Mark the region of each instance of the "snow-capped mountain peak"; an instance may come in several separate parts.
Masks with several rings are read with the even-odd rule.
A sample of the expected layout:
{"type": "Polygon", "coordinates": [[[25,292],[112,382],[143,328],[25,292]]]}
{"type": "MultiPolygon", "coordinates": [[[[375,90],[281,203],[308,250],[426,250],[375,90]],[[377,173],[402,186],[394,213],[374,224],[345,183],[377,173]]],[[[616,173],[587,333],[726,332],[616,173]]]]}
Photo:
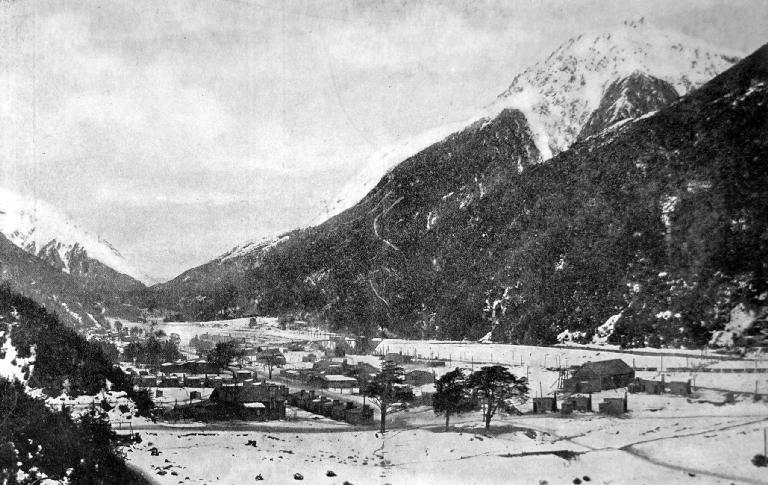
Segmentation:
{"type": "Polygon", "coordinates": [[[641,19],[626,22],[613,31],[585,34],[569,39],[552,52],[546,59],[529,67],[515,77],[510,85],[488,109],[497,110],[504,107],[524,107],[532,126],[543,126],[553,155],[563,151],[573,143],[592,112],[597,109],[606,89],[617,80],[639,72],[654,77],[673,85],[678,95],[683,95],[709,80],[738,61],[742,53],[711,46],[704,41],[683,34],[661,30],[641,19]]]}
{"type": "Polygon", "coordinates": [[[9,190],[0,188],[0,231],[15,245],[29,253],[42,258],[51,265],[67,273],[71,272],[73,260],[87,258],[99,261],[113,270],[145,283],[150,282],[150,278],[128,263],[120,253],[107,241],[83,230],[73,223],[66,215],[46,202],[18,194],[9,190]]]}

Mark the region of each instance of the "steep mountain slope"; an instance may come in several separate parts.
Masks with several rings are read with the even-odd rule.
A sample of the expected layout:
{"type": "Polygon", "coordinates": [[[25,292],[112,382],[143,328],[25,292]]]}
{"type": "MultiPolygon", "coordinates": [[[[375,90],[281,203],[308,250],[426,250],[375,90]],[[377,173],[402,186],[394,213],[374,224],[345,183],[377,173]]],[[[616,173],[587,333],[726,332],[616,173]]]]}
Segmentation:
{"type": "MultiPolygon", "coordinates": [[[[473,119],[434,128],[405,140],[372,156],[360,173],[350,181],[325,213],[316,220],[319,224],[353,206],[369,193],[390,170],[408,157],[482,119],[493,119],[506,108],[522,110],[534,134],[534,140],[543,160],[568,147],[591,118],[589,133],[594,124],[608,123],[639,116],[658,109],[666,103],[700,85],[738,60],[738,54],[710,47],[700,40],[676,33],[661,31],[641,21],[627,22],[613,32],[581,35],[562,44],[543,61],[529,67],[515,77],[511,86],[490,105],[480,110],[473,119]],[[614,112],[606,113],[614,103],[614,112]],[[603,101],[610,104],[601,107],[603,101]]],[[[195,270],[184,273],[184,278],[194,279],[195,270]]],[[[250,244],[251,252],[259,252],[258,244],[250,244]]],[[[244,267],[249,261],[259,256],[245,258],[244,267]]],[[[246,251],[241,247],[237,252],[241,255],[246,251]]]]}
{"type": "Polygon", "coordinates": [[[135,290],[142,286],[141,281],[148,281],[147,277],[128,263],[117,250],[106,241],[96,237],[77,227],[63,214],[45,202],[22,196],[5,189],[0,189],[0,232],[18,247],[40,258],[56,269],[72,275],[87,284],[92,281],[94,286],[109,285],[121,290],[135,290]]]}
{"type": "MultiPolygon", "coordinates": [[[[422,256],[439,241],[435,233],[443,218],[455,211],[463,211],[475,201],[483,198],[500,180],[517,174],[542,160],[524,116],[518,111],[505,110],[493,120],[482,120],[406,160],[384,178],[359,204],[319,226],[286,234],[278,244],[270,244],[268,251],[246,251],[243,255],[232,254],[190,271],[167,283],[152,287],[153,293],[164,303],[178,306],[190,316],[200,317],[211,313],[200,309],[207,303],[216,312],[222,309],[222,300],[226,300],[226,307],[239,311],[283,312],[294,306],[312,311],[326,305],[329,312],[336,312],[334,301],[343,306],[357,298],[352,292],[362,296],[401,287],[403,295],[382,303],[397,310],[385,309],[379,319],[392,312],[418,313],[422,304],[409,289],[411,264],[432,266],[446,263],[425,261],[422,256]],[[191,284],[195,284],[193,293],[188,292],[191,284]]],[[[340,314],[333,317],[353,327],[376,324],[371,320],[340,314]]]]}
{"type": "Polygon", "coordinates": [[[642,73],[636,72],[629,76],[613,82],[606,90],[598,108],[591,115],[581,130],[577,139],[581,140],[605,130],[613,127],[618,123],[636,118],[655,111],[667,106],[677,99],[678,95],[674,88],[667,82],[642,73]]]}
{"type": "MultiPolygon", "coordinates": [[[[519,111],[504,111],[497,119],[481,122],[417,154],[396,167],[359,204],[319,226],[297,232],[268,250],[225,299],[233,308],[244,302],[265,313],[302,312],[324,316],[337,326],[371,334],[381,327],[395,334],[414,337],[477,338],[492,330],[494,339],[519,342],[550,342],[563,330],[591,332],[610,317],[614,325],[612,340],[627,345],[698,345],[708,341],[713,331],[723,329],[729,310],[739,301],[756,302],[766,294],[768,257],[768,173],[765,169],[768,126],[768,50],[767,46],[696,91],[655,114],[631,121],[586,139],[544,164],[525,116],[519,111]]],[[[198,296],[213,301],[216,292],[198,296]]]]}

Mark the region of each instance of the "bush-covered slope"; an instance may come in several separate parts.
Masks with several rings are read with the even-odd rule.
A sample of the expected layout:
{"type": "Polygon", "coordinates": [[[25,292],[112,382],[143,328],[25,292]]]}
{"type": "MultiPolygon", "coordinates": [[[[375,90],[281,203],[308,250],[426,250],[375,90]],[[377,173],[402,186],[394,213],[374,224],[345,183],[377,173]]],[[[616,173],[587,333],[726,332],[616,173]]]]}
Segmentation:
{"type": "Polygon", "coordinates": [[[0,482],[9,485],[30,485],[40,483],[46,478],[52,480],[44,483],[100,484],[142,484],[147,483],[128,469],[118,449],[117,438],[110,425],[96,410],[86,414],[76,421],[67,413],[51,411],[42,400],[27,396],[23,385],[0,378],[0,437],[0,482]]]}

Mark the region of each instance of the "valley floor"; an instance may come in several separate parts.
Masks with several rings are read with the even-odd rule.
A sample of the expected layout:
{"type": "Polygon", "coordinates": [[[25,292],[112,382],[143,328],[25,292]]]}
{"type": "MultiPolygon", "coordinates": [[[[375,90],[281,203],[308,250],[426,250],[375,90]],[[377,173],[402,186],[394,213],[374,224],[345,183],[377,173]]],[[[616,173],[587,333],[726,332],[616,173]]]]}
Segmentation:
{"type": "Polygon", "coordinates": [[[279,484],[293,482],[299,472],[307,483],[351,484],[431,484],[572,483],[578,478],[582,483],[623,484],[674,483],[766,483],[768,470],[751,465],[751,457],[762,452],[763,429],[768,427],[768,406],[762,402],[743,401],[720,405],[668,396],[631,395],[631,413],[621,419],[593,414],[557,415],[532,415],[494,418],[490,435],[483,431],[480,414],[463,415],[452,423],[450,432],[443,432],[444,418],[435,416],[430,408],[418,408],[396,416],[384,438],[374,430],[363,430],[298,411],[289,421],[257,423],[236,422],[214,425],[190,423],[173,425],[147,424],[137,428],[145,441],[126,450],[128,461],[164,484],[193,483],[251,484],[260,473],[266,483],[279,484]],[[155,457],[148,451],[154,447],[161,453],[155,457]]]}

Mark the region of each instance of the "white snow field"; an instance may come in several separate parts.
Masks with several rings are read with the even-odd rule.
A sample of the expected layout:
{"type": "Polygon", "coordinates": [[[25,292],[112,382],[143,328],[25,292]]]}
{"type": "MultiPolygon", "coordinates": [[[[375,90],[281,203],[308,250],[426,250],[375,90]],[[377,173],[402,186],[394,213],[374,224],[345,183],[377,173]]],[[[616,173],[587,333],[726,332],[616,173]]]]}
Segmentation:
{"type": "Polygon", "coordinates": [[[740,402],[722,406],[692,403],[681,397],[632,395],[629,417],[615,418],[592,414],[578,414],[567,418],[556,415],[532,415],[494,418],[490,435],[485,435],[478,412],[455,419],[450,432],[443,432],[443,418],[434,416],[430,408],[418,408],[400,416],[385,437],[373,430],[362,430],[325,420],[312,420],[306,412],[294,421],[274,423],[231,423],[219,426],[177,428],[157,425],[140,428],[144,442],[125,451],[128,460],[160,483],[219,483],[230,484],[251,483],[259,473],[268,484],[292,483],[299,472],[306,483],[351,484],[542,484],[573,483],[573,479],[600,484],[765,483],[765,470],[751,465],[750,458],[762,450],[762,429],[766,427],[767,409],[763,403],[740,402]],[[155,457],[148,451],[154,447],[161,452],[155,457]],[[734,444],[725,449],[721,440],[734,444]],[[574,452],[572,457],[561,453],[565,450],[574,452]],[[326,476],[330,469],[336,476],[326,476]]]}

